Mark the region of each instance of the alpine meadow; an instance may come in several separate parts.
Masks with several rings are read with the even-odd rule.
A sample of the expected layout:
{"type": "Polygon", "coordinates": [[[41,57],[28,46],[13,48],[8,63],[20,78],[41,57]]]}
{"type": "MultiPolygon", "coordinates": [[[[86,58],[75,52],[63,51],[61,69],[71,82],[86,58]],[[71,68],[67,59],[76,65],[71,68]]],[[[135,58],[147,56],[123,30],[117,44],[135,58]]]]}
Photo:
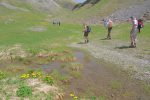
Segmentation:
{"type": "Polygon", "coordinates": [[[150,0],[86,0],[80,3],[76,2],[76,0],[0,0],[0,100],[150,100],[150,24],[150,0]]]}

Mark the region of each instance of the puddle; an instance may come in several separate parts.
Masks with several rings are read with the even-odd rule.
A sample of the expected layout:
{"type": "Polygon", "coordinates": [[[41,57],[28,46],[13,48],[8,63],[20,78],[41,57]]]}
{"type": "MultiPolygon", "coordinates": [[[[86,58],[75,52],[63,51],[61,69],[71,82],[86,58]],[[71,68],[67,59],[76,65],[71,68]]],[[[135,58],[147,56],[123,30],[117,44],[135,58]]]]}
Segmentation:
{"type": "MultiPolygon", "coordinates": [[[[77,62],[81,63],[83,65],[83,69],[81,71],[81,76],[78,78],[76,78],[72,79],[70,84],[65,85],[66,88],[64,89],[65,93],[65,99],[63,100],[69,100],[71,99],[69,95],[72,91],[73,92],[79,97],[83,97],[84,96],[89,97],[93,96],[100,97],[106,97],[106,100],[150,100],[150,94],[148,94],[144,91],[140,81],[133,79],[129,78],[126,74],[127,73],[123,72],[116,67],[115,65],[111,64],[99,59],[97,59],[87,53],[80,50],[74,50],[74,55],[77,59],[77,62]]],[[[56,70],[63,75],[68,75],[68,71],[63,68],[62,67],[63,62],[57,62],[59,61],[48,64],[34,64],[30,65],[31,68],[36,69],[42,70],[48,73],[50,73],[54,70],[56,70]]]]}
{"type": "MultiPolygon", "coordinates": [[[[97,96],[97,97],[101,96],[105,96],[107,99],[108,100],[150,100],[150,95],[145,94],[141,87],[140,82],[139,82],[136,80],[130,79],[125,73],[120,70],[115,67],[117,66],[110,64],[112,63],[107,63],[102,60],[95,59],[95,58],[81,51],[77,50],[74,55],[75,55],[79,63],[80,62],[84,66],[82,71],[81,72],[81,77],[77,79],[72,80],[72,81],[69,87],[69,90],[65,90],[75,92],[76,95],[81,96],[85,95],[90,96],[97,96]]],[[[66,93],[69,94],[69,93],[70,92],[66,93]]],[[[67,99],[67,96],[66,97],[67,99]]]]}

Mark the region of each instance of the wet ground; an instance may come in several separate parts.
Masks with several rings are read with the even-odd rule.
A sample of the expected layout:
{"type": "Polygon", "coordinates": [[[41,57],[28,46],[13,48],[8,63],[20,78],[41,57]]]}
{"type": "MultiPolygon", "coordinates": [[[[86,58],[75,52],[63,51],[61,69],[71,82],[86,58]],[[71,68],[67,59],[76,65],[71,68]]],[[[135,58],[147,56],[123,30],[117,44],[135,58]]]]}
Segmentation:
{"type": "MultiPolygon", "coordinates": [[[[80,71],[80,77],[76,78],[72,78],[69,84],[62,84],[62,87],[64,87],[65,97],[65,99],[63,100],[69,100],[72,98],[68,95],[71,93],[72,93],[76,94],[79,97],[90,97],[94,96],[99,97],[105,97],[106,100],[150,100],[150,94],[145,91],[144,90],[143,86],[143,82],[130,78],[130,76],[126,73],[128,72],[124,72],[115,65],[104,61],[105,60],[96,59],[86,52],[79,50],[74,50],[74,55],[79,63],[83,65],[83,67],[80,71]]],[[[68,71],[64,68],[62,66],[62,62],[56,62],[58,61],[47,64],[39,64],[35,63],[30,65],[31,68],[36,69],[44,70],[45,72],[50,73],[54,70],[56,70],[63,75],[69,75],[68,71]]],[[[23,70],[21,69],[20,69],[18,66],[18,70],[23,70]]]]}
{"type": "MultiPolygon", "coordinates": [[[[74,93],[75,94],[79,97],[84,97],[82,96],[89,97],[95,96],[98,97],[105,97],[106,99],[107,100],[150,100],[150,94],[146,93],[143,88],[142,82],[141,82],[138,80],[137,80],[130,78],[126,72],[124,72],[116,67],[114,64],[108,63],[104,61],[93,57],[87,53],[83,52],[79,50],[75,50],[74,55],[77,59],[77,62],[81,63],[83,65],[83,69],[80,71],[81,75],[79,78],[77,78],[71,79],[71,82],[69,84],[65,85],[65,100],[69,100],[71,99],[69,95],[70,93],[74,93]]],[[[48,73],[53,71],[54,70],[58,70],[61,74],[66,75],[68,75],[68,72],[60,65],[63,63],[59,62],[54,62],[50,64],[40,65],[38,65],[38,68],[41,68],[48,73]]]]}
{"type": "Polygon", "coordinates": [[[75,57],[76,55],[78,61],[84,65],[84,67],[81,73],[81,78],[73,80],[70,86],[69,85],[70,90],[74,91],[78,96],[82,95],[102,97],[104,96],[108,100],[150,100],[150,94],[146,94],[143,90],[143,88],[140,81],[132,79],[127,75],[127,73],[120,70],[114,65],[110,63],[106,63],[106,62],[102,60],[96,59],[86,53],[84,53],[80,51],[76,51],[75,53],[75,57]]]}

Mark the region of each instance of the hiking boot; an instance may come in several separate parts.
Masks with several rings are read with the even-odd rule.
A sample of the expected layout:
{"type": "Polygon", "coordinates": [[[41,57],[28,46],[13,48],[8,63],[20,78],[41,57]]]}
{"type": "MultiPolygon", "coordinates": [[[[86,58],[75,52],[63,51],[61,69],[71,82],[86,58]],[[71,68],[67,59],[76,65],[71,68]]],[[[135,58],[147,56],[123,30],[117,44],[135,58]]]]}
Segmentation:
{"type": "Polygon", "coordinates": [[[135,49],[136,47],[136,42],[134,45],[135,49]]]}
{"type": "Polygon", "coordinates": [[[87,40],[87,44],[89,41],[90,40],[87,40]]]}
{"type": "Polygon", "coordinates": [[[130,45],[129,48],[134,48],[134,45],[130,45]]]}

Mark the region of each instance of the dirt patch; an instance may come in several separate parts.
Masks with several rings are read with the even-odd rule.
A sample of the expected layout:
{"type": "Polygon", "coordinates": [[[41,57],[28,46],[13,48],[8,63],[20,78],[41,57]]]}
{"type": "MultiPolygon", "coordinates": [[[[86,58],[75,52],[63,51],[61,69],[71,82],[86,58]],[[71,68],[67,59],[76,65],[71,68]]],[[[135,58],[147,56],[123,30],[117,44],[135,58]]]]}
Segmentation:
{"type": "Polygon", "coordinates": [[[41,84],[41,82],[37,79],[28,79],[27,82],[29,86],[36,86],[41,84]]]}
{"type": "Polygon", "coordinates": [[[59,88],[55,86],[51,86],[46,84],[42,82],[38,79],[28,79],[27,82],[29,86],[35,87],[35,90],[38,90],[38,92],[44,92],[46,94],[49,92],[57,94],[59,89],[57,89],[59,88]]]}
{"type": "Polygon", "coordinates": [[[0,51],[0,60],[11,60],[17,57],[25,58],[26,57],[30,54],[28,53],[23,49],[21,45],[15,45],[11,47],[10,47],[7,49],[0,51]]]}
{"type": "Polygon", "coordinates": [[[29,28],[30,31],[37,32],[43,32],[47,30],[45,27],[41,26],[36,26],[29,28]]]}
{"type": "Polygon", "coordinates": [[[58,92],[58,88],[54,86],[50,86],[45,84],[40,84],[40,86],[35,88],[37,90],[41,92],[44,92],[46,95],[48,92],[55,93],[57,94],[58,92]]]}
{"type": "Polygon", "coordinates": [[[63,100],[63,97],[64,95],[58,87],[53,85],[52,86],[44,83],[38,79],[28,79],[27,81],[28,85],[34,87],[34,93],[33,94],[41,93],[48,94],[50,93],[54,95],[54,100],[63,100]]]}

